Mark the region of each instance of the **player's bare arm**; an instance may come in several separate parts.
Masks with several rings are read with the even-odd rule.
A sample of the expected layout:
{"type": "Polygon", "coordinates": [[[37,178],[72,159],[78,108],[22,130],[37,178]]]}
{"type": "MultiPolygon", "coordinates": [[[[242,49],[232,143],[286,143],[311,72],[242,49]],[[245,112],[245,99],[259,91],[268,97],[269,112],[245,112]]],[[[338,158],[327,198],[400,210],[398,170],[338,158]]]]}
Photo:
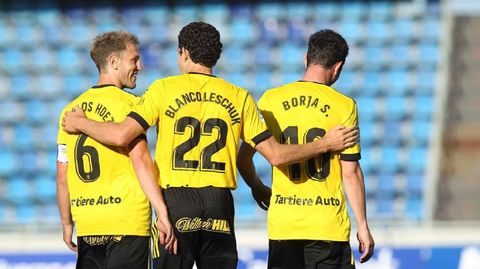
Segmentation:
{"type": "Polygon", "coordinates": [[[369,229],[367,221],[366,213],[365,190],[362,170],[361,169],[357,161],[341,161],[343,182],[344,182],[344,187],[358,227],[357,236],[359,243],[359,252],[361,253],[360,262],[362,263],[368,261],[373,254],[374,250],[374,241],[369,229]]]}
{"type": "Polygon", "coordinates": [[[128,117],[122,122],[118,123],[112,122],[98,122],[87,119],[84,112],[80,107],[76,106],[71,112],[66,112],[62,122],[62,126],[65,131],[69,133],[77,133],[82,132],[102,143],[115,146],[126,146],[134,139],[144,132],[144,130],[140,124],[132,118],[128,117]]]}
{"type": "Polygon", "coordinates": [[[146,140],[142,139],[135,139],[129,146],[129,157],[131,158],[137,177],[144,192],[156,212],[158,218],[157,222],[160,235],[160,243],[169,251],[176,254],[177,251],[176,246],[176,238],[173,231],[173,227],[169,221],[167,207],[160,188],[158,184],[155,165],[151,157],[146,140]]]}
{"type": "Polygon", "coordinates": [[[267,210],[269,206],[271,194],[271,188],[264,185],[260,178],[257,176],[254,164],[253,163],[253,156],[256,151],[248,144],[243,142],[239,150],[237,158],[237,166],[240,173],[246,183],[251,189],[252,195],[261,209],[267,210]]]}
{"type": "Polygon", "coordinates": [[[57,188],[57,201],[59,209],[62,227],[63,235],[63,240],[69,249],[77,253],[77,245],[73,241],[73,236],[74,224],[71,213],[70,208],[70,198],[68,190],[67,175],[68,165],[69,164],[57,161],[57,182],[56,180],[57,188]]]}
{"type": "Polygon", "coordinates": [[[273,137],[271,137],[259,143],[255,146],[255,150],[261,153],[271,164],[276,166],[289,164],[305,160],[313,157],[319,154],[331,151],[338,151],[352,146],[358,143],[359,132],[358,127],[355,126],[351,127],[337,126],[328,131],[323,138],[307,144],[290,144],[290,145],[278,143],[273,137]]]}

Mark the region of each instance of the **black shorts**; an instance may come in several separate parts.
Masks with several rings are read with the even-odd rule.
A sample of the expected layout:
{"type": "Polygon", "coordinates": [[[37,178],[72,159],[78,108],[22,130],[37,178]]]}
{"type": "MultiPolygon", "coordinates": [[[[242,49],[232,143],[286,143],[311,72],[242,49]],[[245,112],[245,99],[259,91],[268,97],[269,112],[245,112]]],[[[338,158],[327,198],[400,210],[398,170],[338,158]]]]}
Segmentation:
{"type": "Polygon", "coordinates": [[[78,248],[78,253],[76,269],[149,269],[150,253],[150,236],[85,236],[77,238],[78,248]]]}
{"type": "Polygon", "coordinates": [[[350,245],[349,242],[326,241],[310,240],[269,240],[269,249],[268,268],[271,269],[354,269],[355,267],[350,245]]]}
{"type": "MultiPolygon", "coordinates": [[[[234,210],[232,194],[229,189],[210,187],[203,188],[169,188],[164,190],[164,195],[168,208],[169,216],[173,226],[178,242],[178,255],[168,254],[162,246],[154,250],[153,261],[153,269],[192,269],[194,262],[198,269],[237,269],[238,259],[234,229],[234,210]]],[[[154,242],[158,242],[156,227],[153,227],[154,242]]]]}

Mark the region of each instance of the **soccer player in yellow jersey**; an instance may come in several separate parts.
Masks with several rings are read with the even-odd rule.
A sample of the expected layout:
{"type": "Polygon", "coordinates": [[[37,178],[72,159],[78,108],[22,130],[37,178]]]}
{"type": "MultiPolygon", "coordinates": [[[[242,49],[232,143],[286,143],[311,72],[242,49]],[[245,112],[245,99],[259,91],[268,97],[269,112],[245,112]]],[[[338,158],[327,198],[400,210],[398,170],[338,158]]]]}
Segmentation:
{"type": "Polygon", "coordinates": [[[329,150],[338,150],[353,145],[358,138],[358,129],[339,127],[322,138],[309,145],[282,145],[276,142],[260,117],[252,97],[246,90],[213,75],[212,69],[219,58],[222,50],[219,33],[212,25],[201,22],[194,22],[183,27],[178,36],[178,64],[182,74],[157,80],[150,85],[139,103],[122,123],[98,122],[86,119],[80,109],[65,116],[63,126],[69,132],[81,131],[107,144],[124,145],[153,125],[158,125],[158,133],[155,156],[160,169],[160,179],[169,213],[178,241],[178,255],[172,255],[163,251],[154,250],[154,268],[191,268],[195,262],[197,268],[220,269],[236,269],[238,260],[234,230],[234,208],[231,190],[237,188],[236,173],[236,159],[240,141],[244,141],[259,151],[272,163],[277,165],[312,157],[329,150]]]}
{"type": "MultiPolygon", "coordinates": [[[[150,235],[151,213],[150,201],[157,213],[159,225],[172,248],[175,241],[172,227],[168,219],[167,209],[158,182],[158,176],[146,142],[146,136],[141,132],[126,147],[113,147],[101,144],[85,134],[68,134],[59,127],[58,139],[57,182],[58,203],[63,229],[63,239],[71,250],[78,252],[76,269],[105,269],[109,268],[148,269],[150,261],[150,235]],[[77,237],[77,245],[72,240],[74,226],[77,237]]],[[[91,52],[91,56],[99,71],[98,83],[86,91],[65,107],[61,115],[78,105],[84,110],[88,117],[100,121],[118,122],[123,120],[139,98],[122,89],[136,87],[136,75],[141,69],[137,37],[132,34],[124,32],[109,32],[95,37],[91,52]]]]}
{"type": "MultiPolygon", "coordinates": [[[[358,144],[337,152],[326,152],[300,163],[273,166],[271,194],[256,175],[252,159],[255,150],[243,143],[239,151],[238,166],[241,174],[249,186],[256,186],[256,201],[268,205],[268,224],[269,252],[268,269],[351,269],[355,267],[349,242],[350,234],[350,224],[344,192],[344,188],[356,220],[361,253],[360,262],[366,262],[373,253],[374,243],[366,219],[365,193],[362,171],[358,162],[360,158],[360,148],[358,144]]],[[[342,36],[332,30],[322,30],[312,35],[309,40],[307,53],[305,59],[306,70],[302,79],[267,91],[260,98],[258,105],[270,130],[279,142],[287,144],[304,144],[320,138],[337,125],[358,126],[356,103],[353,99],[339,92],[330,86],[338,79],[348,53],[348,45],[342,36]]]]}

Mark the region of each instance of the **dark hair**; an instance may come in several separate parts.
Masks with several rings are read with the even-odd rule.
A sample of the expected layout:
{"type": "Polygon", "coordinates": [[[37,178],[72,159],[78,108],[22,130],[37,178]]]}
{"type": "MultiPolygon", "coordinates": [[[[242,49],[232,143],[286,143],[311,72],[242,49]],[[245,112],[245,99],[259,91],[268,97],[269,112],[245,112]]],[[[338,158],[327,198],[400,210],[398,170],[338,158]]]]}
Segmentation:
{"type": "Polygon", "coordinates": [[[188,50],[192,61],[210,68],[216,64],[222,51],[222,44],[220,41],[220,34],[216,28],[208,23],[200,22],[192,22],[182,28],[178,36],[178,45],[179,49],[184,48],[188,50]]]}
{"type": "Polygon", "coordinates": [[[100,35],[96,36],[93,42],[92,47],[90,51],[90,56],[94,62],[97,67],[99,71],[105,67],[107,63],[108,57],[113,53],[118,53],[127,49],[127,44],[131,44],[137,46],[139,43],[138,38],[134,34],[122,31],[115,31],[111,32],[107,32],[100,35]]]}
{"type": "Polygon", "coordinates": [[[349,47],[345,39],[339,34],[332,30],[328,29],[324,29],[315,33],[310,36],[308,44],[307,59],[307,67],[311,64],[317,64],[322,66],[326,68],[330,68],[336,63],[340,61],[344,62],[348,54],[349,47]]]}

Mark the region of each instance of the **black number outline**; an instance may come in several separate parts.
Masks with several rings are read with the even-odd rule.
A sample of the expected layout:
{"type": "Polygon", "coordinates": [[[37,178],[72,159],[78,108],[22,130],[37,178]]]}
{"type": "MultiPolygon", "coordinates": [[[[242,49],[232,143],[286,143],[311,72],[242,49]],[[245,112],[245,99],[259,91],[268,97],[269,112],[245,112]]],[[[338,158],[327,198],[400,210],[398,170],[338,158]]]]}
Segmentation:
{"type": "Polygon", "coordinates": [[[226,168],[226,163],[212,161],[212,156],[220,150],[224,148],[226,144],[226,138],[228,134],[228,126],[226,122],[218,118],[210,118],[205,121],[202,128],[200,128],[202,124],[198,119],[191,117],[181,117],[175,124],[175,134],[184,135],[187,127],[191,127],[191,134],[189,138],[173,149],[173,155],[172,170],[187,170],[194,171],[198,170],[208,172],[213,172],[224,173],[226,168]],[[199,160],[185,160],[184,155],[198,145],[202,136],[213,136],[213,129],[217,129],[219,134],[216,140],[201,150],[199,160]]]}
{"type": "Polygon", "coordinates": [[[84,145],[88,136],[84,134],[80,134],[76,142],[75,147],[74,153],[75,165],[76,172],[79,178],[84,182],[88,183],[96,181],[100,176],[101,171],[100,169],[98,152],[94,146],[88,146],[84,145]],[[88,158],[90,166],[90,173],[85,171],[84,155],[88,158]]]}

